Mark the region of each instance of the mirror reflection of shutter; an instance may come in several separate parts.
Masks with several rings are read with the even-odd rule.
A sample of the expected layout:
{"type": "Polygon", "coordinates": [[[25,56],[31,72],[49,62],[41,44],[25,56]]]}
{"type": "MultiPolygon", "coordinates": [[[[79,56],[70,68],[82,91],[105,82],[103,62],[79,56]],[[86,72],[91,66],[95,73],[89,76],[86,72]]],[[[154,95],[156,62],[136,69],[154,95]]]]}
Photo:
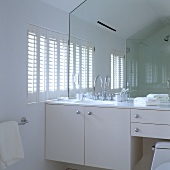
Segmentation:
{"type": "Polygon", "coordinates": [[[76,48],[76,54],[75,69],[76,82],[75,86],[77,90],[78,89],[80,88],[80,45],[79,44],[75,44],[76,48]]]}
{"type": "Polygon", "coordinates": [[[131,86],[133,87],[137,87],[138,83],[138,65],[136,64],[138,64],[136,60],[134,58],[131,62],[131,68],[130,66],[131,70],[131,86]]]}
{"type": "Polygon", "coordinates": [[[115,89],[119,89],[120,85],[120,78],[119,80],[120,76],[120,72],[119,57],[118,56],[114,56],[113,61],[114,65],[113,66],[114,72],[113,70],[114,74],[114,87],[115,89]]]}
{"type": "Polygon", "coordinates": [[[119,88],[123,88],[124,86],[124,56],[119,56],[119,70],[120,68],[119,75],[119,80],[120,78],[119,82],[120,80],[119,88]]]}
{"type": "Polygon", "coordinates": [[[27,33],[28,39],[28,80],[27,87],[28,103],[35,102],[37,101],[37,41],[36,28],[34,27],[28,29],[28,35],[27,33]]]}
{"type": "Polygon", "coordinates": [[[114,89],[114,78],[113,65],[114,65],[113,54],[111,54],[111,89],[114,89]]]}
{"type": "Polygon", "coordinates": [[[74,89],[74,56],[75,58],[74,53],[73,51],[75,50],[73,50],[74,48],[74,45],[71,41],[70,43],[70,47],[69,51],[70,49],[69,54],[70,54],[69,63],[69,89],[72,90],[74,89]]]}
{"type": "MultiPolygon", "coordinates": [[[[78,39],[71,37],[70,48],[70,55],[69,72],[69,85],[70,90],[77,89],[79,89],[79,85],[80,81],[79,83],[80,75],[80,41],[78,39]]],[[[72,90],[72,95],[75,91],[73,92],[72,90]]]]}
{"type": "Polygon", "coordinates": [[[153,71],[152,64],[151,62],[146,62],[145,65],[145,82],[148,83],[148,84],[153,82],[152,79],[153,78],[152,71],[153,71]]]}
{"type": "Polygon", "coordinates": [[[86,89],[87,87],[87,47],[84,45],[82,45],[82,51],[81,55],[82,53],[81,64],[81,87],[82,89],[86,89]]]}
{"type": "Polygon", "coordinates": [[[120,89],[124,87],[124,65],[125,61],[124,56],[116,54],[111,54],[111,89],[120,89]]]}
{"type": "Polygon", "coordinates": [[[127,68],[126,66],[127,70],[126,69],[127,73],[126,71],[127,76],[127,80],[128,84],[131,89],[129,90],[136,90],[136,88],[138,85],[138,63],[137,59],[133,58],[135,57],[128,56],[129,58],[127,61],[127,68]]]}
{"type": "Polygon", "coordinates": [[[93,65],[94,51],[94,47],[93,43],[87,42],[88,41],[78,39],[74,37],[71,37],[70,50],[70,62],[69,69],[70,73],[69,86],[72,87],[70,91],[72,95],[77,91],[77,92],[85,93],[86,92],[91,88],[92,90],[93,86],[93,65]],[[76,90],[76,91],[73,91],[73,89],[76,90]]]}
{"type": "Polygon", "coordinates": [[[67,88],[67,40],[63,39],[60,39],[60,67],[59,65],[60,69],[60,90],[61,90],[66,92],[67,88]]]}

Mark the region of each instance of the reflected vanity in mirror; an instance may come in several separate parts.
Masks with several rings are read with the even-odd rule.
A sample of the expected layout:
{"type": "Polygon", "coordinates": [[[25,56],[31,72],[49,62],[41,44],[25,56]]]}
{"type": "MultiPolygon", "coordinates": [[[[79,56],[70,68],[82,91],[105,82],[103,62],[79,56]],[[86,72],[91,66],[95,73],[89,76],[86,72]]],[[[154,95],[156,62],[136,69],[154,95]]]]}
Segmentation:
{"type": "MultiPolygon", "coordinates": [[[[141,1],[131,0],[106,0],[86,0],[82,5],[70,14],[70,58],[69,81],[69,96],[75,96],[76,93],[84,93],[93,91],[94,80],[96,76],[100,75],[103,79],[107,76],[111,77],[111,86],[106,90],[110,93],[120,92],[122,87],[126,87],[127,83],[132,97],[141,96],[145,96],[149,93],[168,93],[167,81],[170,79],[170,69],[168,65],[170,62],[170,42],[169,38],[170,32],[170,12],[169,10],[170,2],[165,0],[145,0],[141,1]],[[114,79],[116,73],[111,62],[111,56],[122,56],[125,61],[123,65],[124,70],[123,73],[124,77],[117,77],[117,80],[114,79]],[[115,31],[103,26],[106,25],[116,30],[115,31]]],[[[97,91],[100,94],[100,83],[98,80],[97,91]]]]}

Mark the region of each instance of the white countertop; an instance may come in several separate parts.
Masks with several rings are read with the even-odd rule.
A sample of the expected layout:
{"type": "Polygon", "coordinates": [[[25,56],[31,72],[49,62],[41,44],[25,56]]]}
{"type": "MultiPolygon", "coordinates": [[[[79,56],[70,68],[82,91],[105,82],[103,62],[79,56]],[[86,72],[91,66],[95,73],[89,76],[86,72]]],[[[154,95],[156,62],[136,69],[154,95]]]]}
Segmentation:
{"type": "Polygon", "coordinates": [[[110,101],[104,101],[92,100],[88,100],[78,101],[74,99],[67,99],[63,100],[57,100],[47,101],[46,104],[53,105],[73,105],[88,106],[102,107],[111,108],[109,107],[117,108],[121,108],[138,109],[144,109],[161,110],[170,110],[170,102],[162,103],[156,106],[146,106],[134,105],[133,100],[134,99],[131,99],[127,101],[122,102],[110,101]]]}

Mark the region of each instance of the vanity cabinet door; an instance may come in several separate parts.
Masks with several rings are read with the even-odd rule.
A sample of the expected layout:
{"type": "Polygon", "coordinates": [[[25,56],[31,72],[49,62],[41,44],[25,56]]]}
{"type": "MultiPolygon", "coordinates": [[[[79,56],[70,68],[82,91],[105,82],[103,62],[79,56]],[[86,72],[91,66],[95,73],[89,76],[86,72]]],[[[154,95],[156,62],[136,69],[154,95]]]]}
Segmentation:
{"type": "Polygon", "coordinates": [[[130,165],[130,147],[130,110],[128,109],[106,108],[88,107],[86,108],[85,109],[85,165],[95,167],[118,170],[131,170],[130,165]]]}
{"type": "Polygon", "coordinates": [[[84,165],[84,108],[79,106],[74,106],[54,105],[50,105],[46,104],[46,151],[45,158],[49,160],[53,160],[63,162],[79,164],[84,165]]]}

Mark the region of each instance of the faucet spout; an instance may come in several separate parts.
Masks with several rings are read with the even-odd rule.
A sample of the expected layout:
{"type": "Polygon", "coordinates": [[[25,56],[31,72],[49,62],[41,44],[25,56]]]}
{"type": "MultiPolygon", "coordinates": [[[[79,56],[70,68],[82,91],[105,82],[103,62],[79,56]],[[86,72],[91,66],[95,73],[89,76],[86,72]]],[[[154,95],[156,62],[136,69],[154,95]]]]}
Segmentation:
{"type": "Polygon", "coordinates": [[[110,87],[108,86],[110,86],[110,82],[111,80],[109,76],[107,75],[105,78],[103,90],[103,100],[106,100],[107,98],[107,93],[106,86],[110,87]]]}

